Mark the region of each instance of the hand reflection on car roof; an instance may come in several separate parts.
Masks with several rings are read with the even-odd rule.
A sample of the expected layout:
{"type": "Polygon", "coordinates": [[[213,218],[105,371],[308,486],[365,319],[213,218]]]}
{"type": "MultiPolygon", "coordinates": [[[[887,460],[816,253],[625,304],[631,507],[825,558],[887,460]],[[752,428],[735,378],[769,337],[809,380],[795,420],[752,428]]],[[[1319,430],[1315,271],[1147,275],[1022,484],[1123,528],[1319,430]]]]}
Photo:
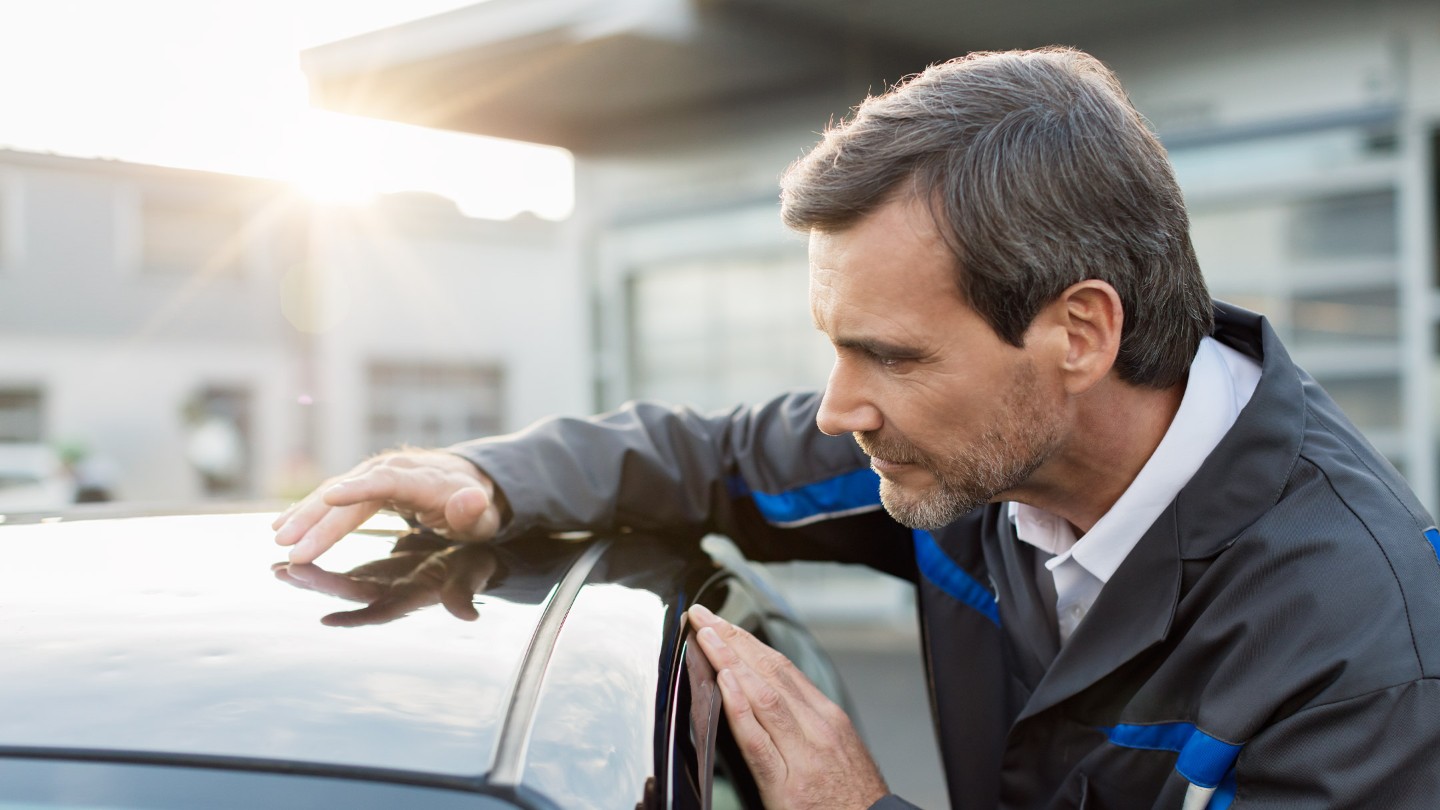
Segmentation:
{"type": "Polygon", "coordinates": [[[472,622],[480,616],[473,602],[474,596],[499,583],[507,568],[488,544],[450,541],[428,532],[416,532],[399,538],[390,555],[358,566],[344,573],[331,572],[313,563],[297,564],[277,563],[271,567],[276,578],[294,586],[365,604],[359,609],[331,613],[322,617],[321,622],[327,626],[350,627],[387,623],[427,606],[441,604],[456,618],[472,622]]]}

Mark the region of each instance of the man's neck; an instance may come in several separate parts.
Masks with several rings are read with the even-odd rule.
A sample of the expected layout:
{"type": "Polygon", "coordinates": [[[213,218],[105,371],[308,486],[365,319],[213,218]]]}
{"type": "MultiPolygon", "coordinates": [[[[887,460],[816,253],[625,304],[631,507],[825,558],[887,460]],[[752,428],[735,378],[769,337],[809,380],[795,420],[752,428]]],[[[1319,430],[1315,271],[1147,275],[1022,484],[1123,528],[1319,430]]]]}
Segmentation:
{"type": "Polygon", "coordinates": [[[1115,503],[1136,478],[1166,434],[1186,391],[1184,382],[1163,390],[1128,385],[1111,377],[1077,399],[1068,440],[1022,486],[1001,495],[999,499],[1019,501],[1044,510],[1071,523],[1078,537],[1088,531],[1115,503]]]}

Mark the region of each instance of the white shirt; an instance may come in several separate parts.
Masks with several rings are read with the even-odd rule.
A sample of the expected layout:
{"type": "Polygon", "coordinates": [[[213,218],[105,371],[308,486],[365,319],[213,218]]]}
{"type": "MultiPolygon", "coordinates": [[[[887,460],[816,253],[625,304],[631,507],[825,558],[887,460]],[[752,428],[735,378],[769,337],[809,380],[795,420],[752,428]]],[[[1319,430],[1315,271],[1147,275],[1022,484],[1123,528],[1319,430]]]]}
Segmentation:
{"type": "Polygon", "coordinates": [[[1119,499],[1082,538],[1078,538],[1068,522],[1046,511],[1020,503],[1009,503],[1009,514],[1019,539],[1055,556],[1043,561],[1053,579],[1057,596],[1056,608],[1061,644],[1065,643],[1123,560],[1231,428],[1259,383],[1261,369],[1256,361],[1208,337],[1203,339],[1193,359],[1183,399],[1169,428],[1148,461],[1119,499]]]}

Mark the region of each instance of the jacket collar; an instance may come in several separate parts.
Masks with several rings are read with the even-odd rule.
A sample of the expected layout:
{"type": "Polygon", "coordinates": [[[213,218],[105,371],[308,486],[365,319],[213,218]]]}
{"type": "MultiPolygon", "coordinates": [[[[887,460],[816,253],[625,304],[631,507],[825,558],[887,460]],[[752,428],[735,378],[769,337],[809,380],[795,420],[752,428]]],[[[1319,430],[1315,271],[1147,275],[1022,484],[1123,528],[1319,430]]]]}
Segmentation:
{"type": "Polygon", "coordinates": [[[1306,408],[1300,373],[1267,321],[1262,316],[1230,305],[1216,304],[1216,339],[1262,362],[1262,377],[1253,397],[1234,425],[1176,498],[1177,521],[1183,529],[1180,537],[1182,559],[1192,560],[1210,558],[1229,546],[1235,538],[1276,504],[1298,458],[1303,437],[1306,408]]]}
{"type": "MultiPolygon", "coordinates": [[[[1210,558],[1224,550],[1239,534],[1275,504],[1297,458],[1303,434],[1304,404],[1299,373],[1263,316],[1217,302],[1214,338],[1262,362],[1262,377],[1250,401],[1233,426],[1162,515],[1151,525],[1102,591],[1086,617],[1046,671],[1018,719],[1023,720],[1083,691],[1168,635],[1180,598],[1182,561],[1210,558]]],[[[1011,628],[1012,638],[1041,631],[1039,626],[1011,628]]]]}

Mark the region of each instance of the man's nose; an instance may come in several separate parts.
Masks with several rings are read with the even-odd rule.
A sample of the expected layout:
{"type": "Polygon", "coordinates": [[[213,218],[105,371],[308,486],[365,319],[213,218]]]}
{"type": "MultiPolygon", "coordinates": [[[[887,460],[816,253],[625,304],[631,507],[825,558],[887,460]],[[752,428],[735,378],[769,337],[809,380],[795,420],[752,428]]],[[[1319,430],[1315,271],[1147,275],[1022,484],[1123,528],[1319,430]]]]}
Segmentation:
{"type": "Polygon", "coordinates": [[[880,411],[864,393],[864,389],[853,370],[847,364],[837,361],[831,372],[816,419],[819,430],[829,435],[840,435],[857,432],[870,432],[879,430],[883,422],[880,411]]]}

